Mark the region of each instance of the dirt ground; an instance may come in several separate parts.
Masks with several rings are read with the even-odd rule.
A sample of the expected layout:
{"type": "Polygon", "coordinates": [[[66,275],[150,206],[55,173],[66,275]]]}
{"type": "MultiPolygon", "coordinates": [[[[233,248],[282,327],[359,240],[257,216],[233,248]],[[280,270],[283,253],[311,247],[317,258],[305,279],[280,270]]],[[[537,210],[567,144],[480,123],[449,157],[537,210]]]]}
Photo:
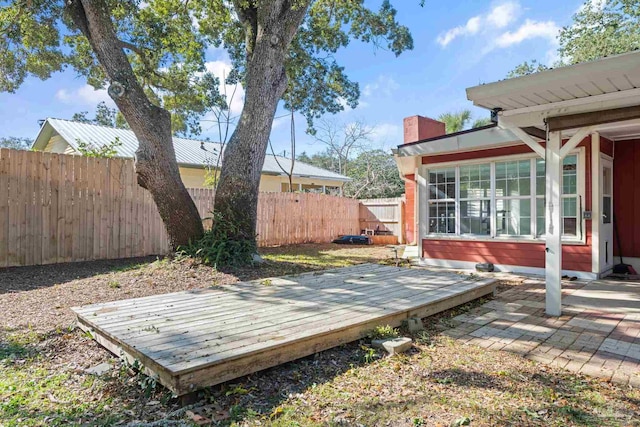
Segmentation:
{"type": "Polygon", "coordinates": [[[189,259],[179,260],[155,257],[135,258],[0,269],[0,312],[2,316],[1,325],[3,330],[22,330],[27,328],[38,333],[68,327],[76,320],[70,308],[90,304],[200,288],[246,280],[291,274],[333,267],[341,267],[366,262],[391,261],[392,251],[384,246],[299,245],[286,248],[263,248],[262,253],[268,262],[259,267],[230,270],[222,272],[189,259]]]}
{"type": "MultiPolygon", "coordinates": [[[[442,335],[450,318],[483,302],[477,301],[424,320],[427,330],[413,337],[417,345],[406,355],[386,357],[371,348],[365,339],[204,390],[193,407],[181,408],[168,391],[136,372],[134,367],[123,365],[112,355],[73,326],[74,318],[69,308],[74,306],[210,286],[232,282],[370,262],[394,263],[394,255],[388,247],[343,247],[335,245],[302,245],[263,250],[267,262],[263,267],[220,272],[187,259],[150,258],[92,262],[21,268],[0,269],[0,426],[47,425],[195,425],[194,420],[206,425],[342,426],[523,425],[620,425],[640,425],[640,395],[637,390],[618,388],[610,384],[536,364],[512,354],[464,346],[442,335]],[[85,369],[106,362],[114,366],[104,375],[89,375],[85,369]]],[[[502,283],[502,287],[518,286],[518,281],[502,283]]]]}

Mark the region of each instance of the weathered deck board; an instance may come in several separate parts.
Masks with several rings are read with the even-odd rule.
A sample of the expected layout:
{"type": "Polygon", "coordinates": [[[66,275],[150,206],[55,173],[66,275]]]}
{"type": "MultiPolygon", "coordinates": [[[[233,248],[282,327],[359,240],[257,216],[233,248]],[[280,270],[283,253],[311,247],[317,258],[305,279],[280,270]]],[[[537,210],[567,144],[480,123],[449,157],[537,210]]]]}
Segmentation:
{"type": "Polygon", "coordinates": [[[92,332],[95,339],[115,354],[140,361],[148,374],[156,376],[161,383],[179,395],[184,394],[361,338],[375,326],[388,324],[395,326],[408,317],[425,317],[493,292],[493,280],[474,281],[460,275],[369,264],[325,271],[183,292],[106,303],[74,308],[81,328],[92,332]]]}

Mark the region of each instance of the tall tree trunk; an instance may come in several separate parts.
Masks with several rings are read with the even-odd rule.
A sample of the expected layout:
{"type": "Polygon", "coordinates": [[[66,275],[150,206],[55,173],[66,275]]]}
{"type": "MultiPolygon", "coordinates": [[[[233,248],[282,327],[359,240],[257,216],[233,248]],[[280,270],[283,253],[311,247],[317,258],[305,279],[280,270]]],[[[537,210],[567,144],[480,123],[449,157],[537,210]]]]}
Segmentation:
{"type": "Polygon", "coordinates": [[[268,142],[277,106],[287,86],[287,78],[285,70],[285,60],[291,42],[306,13],[309,2],[295,1],[293,7],[288,0],[275,0],[268,2],[257,2],[261,6],[254,7],[246,6],[247,2],[238,0],[234,3],[247,35],[247,61],[245,81],[245,104],[237,126],[228,144],[223,157],[219,186],[216,192],[214,210],[236,226],[236,235],[231,237],[238,240],[251,240],[255,243],[259,185],[268,142]]]}
{"type": "Polygon", "coordinates": [[[202,222],[196,207],[181,179],[172,140],[170,113],[151,103],[136,78],[123,48],[135,48],[119,40],[114,30],[109,11],[104,1],[94,0],[72,0],[67,3],[67,10],[74,22],[88,39],[101,65],[111,81],[109,93],[139,141],[139,145],[136,152],[135,167],[139,185],[150,191],[167,231],[172,249],[201,237],[203,233],[202,222]]]}

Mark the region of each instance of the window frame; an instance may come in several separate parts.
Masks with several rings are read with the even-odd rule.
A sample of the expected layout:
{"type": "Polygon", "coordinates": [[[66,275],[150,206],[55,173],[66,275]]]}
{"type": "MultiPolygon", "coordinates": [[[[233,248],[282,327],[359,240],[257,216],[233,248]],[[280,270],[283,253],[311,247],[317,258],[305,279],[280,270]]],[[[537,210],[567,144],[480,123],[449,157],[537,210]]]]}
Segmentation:
{"type": "MultiPolygon", "coordinates": [[[[492,163],[490,162],[478,162],[480,163],[466,164],[461,164],[457,169],[457,175],[458,181],[457,194],[456,194],[458,209],[456,213],[459,225],[457,234],[465,236],[475,236],[486,237],[492,235],[492,204],[493,206],[491,194],[493,194],[493,180],[490,178],[493,176],[492,163]],[[481,166],[484,165],[489,165],[489,176],[488,180],[489,184],[489,196],[485,196],[477,198],[467,196],[466,198],[461,197],[461,188],[462,184],[460,170],[462,167],[475,166],[481,166]],[[463,222],[462,211],[462,202],[468,202],[478,201],[481,203],[480,208],[480,212],[482,212],[482,202],[489,202],[489,235],[484,234],[464,233],[462,231],[463,222]]],[[[477,181],[479,182],[486,181],[482,179],[482,171],[479,169],[479,177],[477,181]]],[[[473,182],[469,178],[468,183],[473,182]]]]}
{"type": "MultiPolygon", "coordinates": [[[[454,236],[458,235],[460,231],[459,210],[459,168],[454,166],[447,167],[432,168],[426,172],[425,178],[426,182],[426,202],[427,218],[429,218],[429,212],[431,205],[454,203],[454,233],[440,232],[431,233],[429,230],[430,226],[429,219],[426,221],[427,232],[433,235],[448,236],[454,236]],[[429,197],[430,193],[430,180],[429,173],[433,171],[444,170],[446,169],[453,169],[454,175],[454,198],[438,198],[432,199],[429,197]]],[[[444,184],[446,193],[446,186],[449,185],[445,179],[444,184]]],[[[435,186],[437,187],[439,184],[436,180],[435,186]]]]}
{"type": "MultiPolygon", "coordinates": [[[[459,161],[423,164],[416,169],[416,176],[418,180],[417,192],[418,214],[418,231],[421,239],[442,240],[448,239],[460,240],[497,241],[531,243],[545,243],[545,234],[538,235],[537,224],[537,199],[541,196],[537,195],[536,178],[536,161],[539,157],[534,152],[502,156],[497,156],[459,161]],[[524,160],[528,159],[531,163],[530,172],[531,195],[527,196],[531,203],[531,226],[531,235],[518,236],[508,235],[497,235],[496,186],[495,172],[496,163],[507,161],[524,160]],[[460,205],[460,166],[486,164],[489,163],[491,172],[490,187],[490,206],[491,212],[490,221],[491,235],[465,234],[460,233],[461,218],[460,205]],[[428,174],[430,170],[455,168],[456,180],[456,233],[429,233],[428,190],[428,174]]],[[[586,186],[586,147],[577,147],[566,155],[577,155],[577,192],[575,196],[577,200],[577,212],[578,220],[576,237],[562,235],[562,244],[586,245],[586,220],[580,216],[581,202],[584,210],[586,186]]]]}
{"type": "MultiPolygon", "coordinates": [[[[514,162],[519,163],[527,160],[529,164],[529,194],[524,196],[520,195],[515,196],[509,195],[498,196],[496,193],[493,193],[493,197],[496,203],[495,219],[496,221],[496,228],[494,236],[497,238],[505,238],[520,239],[527,238],[534,235],[534,232],[530,235],[522,234],[507,234],[509,233],[498,234],[498,211],[497,209],[498,199],[507,203],[513,200],[528,200],[530,205],[529,207],[529,230],[535,230],[534,225],[531,220],[535,213],[535,206],[530,206],[535,193],[531,183],[533,161],[530,159],[523,158],[525,159],[510,159],[500,160],[493,162],[494,168],[499,163],[503,163],[514,162]]],[[[494,184],[497,181],[495,174],[493,177],[494,184]]],[[[518,174],[518,181],[523,178],[518,174]]],[[[505,177],[505,188],[507,184],[505,177]]]]}

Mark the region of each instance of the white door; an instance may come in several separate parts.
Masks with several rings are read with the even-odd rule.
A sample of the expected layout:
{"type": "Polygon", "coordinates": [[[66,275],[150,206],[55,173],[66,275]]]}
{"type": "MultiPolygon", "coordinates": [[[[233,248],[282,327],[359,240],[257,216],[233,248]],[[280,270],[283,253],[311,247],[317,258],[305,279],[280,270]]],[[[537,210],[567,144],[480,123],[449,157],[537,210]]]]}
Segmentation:
{"type": "Polygon", "coordinates": [[[600,185],[600,209],[601,215],[600,222],[600,257],[601,273],[609,272],[614,267],[614,259],[613,222],[613,165],[611,160],[605,157],[601,158],[600,185]]]}

